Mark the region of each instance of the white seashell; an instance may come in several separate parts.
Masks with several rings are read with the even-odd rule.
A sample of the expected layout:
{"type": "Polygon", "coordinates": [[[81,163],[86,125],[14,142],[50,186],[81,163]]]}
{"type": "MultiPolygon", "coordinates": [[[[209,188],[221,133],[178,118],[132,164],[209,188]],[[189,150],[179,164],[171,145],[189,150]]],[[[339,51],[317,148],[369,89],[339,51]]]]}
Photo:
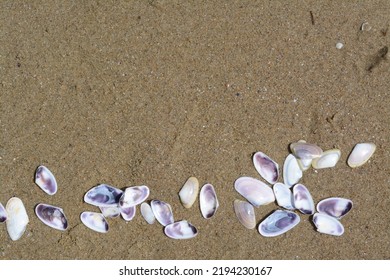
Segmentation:
{"type": "Polygon", "coordinates": [[[290,144],[290,149],[295,157],[301,159],[312,159],[317,158],[321,156],[323,152],[321,148],[314,144],[312,144],[304,142],[296,142],[290,144]]]}
{"type": "Polygon", "coordinates": [[[290,188],[285,185],[282,183],[276,183],[273,187],[273,189],[277,203],[280,207],[291,210],[295,209],[295,207],[293,205],[293,194],[290,189],[290,188]]]}
{"type": "Polygon", "coordinates": [[[277,210],[272,213],[264,220],[258,225],[258,230],[260,234],[266,237],[272,237],[280,235],[295,227],[300,221],[300,217],[295,213],[290,211],[284,210],[277,210]]]}
{"type": "Polygon", "coordinates": [[[107,222],[103,214],[94,212],[83,212],[80,217],[83,224],[89,228],[97,232],[104,233],[108,232],[109,227],[107,222]]]}
{"type": "Polygon", "coordinates": [[[97,186],[92,188],[85,194],[84,199],[85,202],[95,206],[115,206],[119,203],[119,199],[120,199],[123,193],[123,191],[121,190],[105,184],[101,184],[97,186]]]}
{"type": "Polygon", "coordinates": [[[54,176],[48,168],[44,166],[39,166],[36,171],[35,174],[35,183],[45,192],[50,195],[54,195],[57,191],[57,184],[56,180],[54,176]]]}
{"type": "Polygon", "coordinates": [[[336,48],[338,49],[342,49],[344,46],[344,44],[340,42],[336,43],[336,48]]]}
{"type": "Polygon", "coordinates": [[[135,217],[136,211],[136,206],[132,206],[128,207],[120,207],[121,211],[120,213],[122,217],[125,221],[130,221],[135,217]]]}
{"type": "Polygon", "coordinates": [[[298,182],[302,178],[303,174],[301,168],[300,168],[297,160],[294,155],[290,154],[286,157],[283,168],[283,174],[284,184],[291,188],[291,186],[292,186],[298,182]]]}
{"type": "Polygon", "coordinates": [[[7,219],[7,212],[2,204],[0,202],[0,223],[2,223],[6,221],[7,219]]]}
{"type": "Polygon", "coordinates": [[[152,200],[151,203],[151,208],[155,217],[160,224],[164,226],[169,225],[167,224],[172,224],[174,221],[172,210],[171,206],[167,203],[159,200],[152,200]]]}
{"type": "Polygon", "coordinates": [[[349,166],[353,168],[358,167],[362,165],[368,161],[375,151],[377,146],[373,143],[358,143],[354,148],[348,158],[347,162],[349,166]]]}
{"type": "Polygon", "coordinates": [[[269,157],[263,153],[261,152],[256,152],[253,157],[253,161],[255,168],[258,172],[265,180],[271,184],[275,184],[278,179],[279,175],[279,165],[269,157]]]}
{"type": "Polygon", "coordinates": [[[321,157],[313,159],[312,164],[313,168],[317,169],[330,168],[335,166],[339,160],[341,156],[341,151],[338,149],[332,149],[324,152],[323,153],[321,157]]]}
{"type": "Polygon", "coordinates": [[[314,213],[315,209],[314,202],[310,193],[306,187],[304,185],[300,184],[296,184],[293,188],[294,203],[294,207],[304,214],[312,215],[314,213]]]}
{"type": "Polygon", "coordinates": [[[313,159],[297,159],[298,164],[301,170],[304,171],[308,170],[311,167],[313,159]]]}
{"type": "Polygon", "coordinates": [[[153,224],[155,221],[155,217],[153,212],[149,204],[145,202],[141,204],[140,208],[141,214],[144,218],[147,223],[149,224],[153,224]]]}
{"type": "Polygon", "coordinates": [[[325,214],[319,213],[315,213],[313,217],[313,223],[314,223],[316,227],[318,232],[331,235],[340,236],[344,233],[344,228],[343,226],[337,219],[325,214]]]}
{"type": "Polygon", "coordinates": [[[197,178],[195,177],[190,177],[185,183],[181,189],[179,193],[179,195],[181,202],[185,208],[190,208],[194,203],[196,199],[199,192],[199,183],[197,178]]]}
{"type": "Polygon", "coordinates": [[[164,229],[164,233],[169,237],[173,239],[189,239],[195,237],[197,234],[197,229],[191,224],[185,220],[177,222],[167,225],[164,229]]]}
{"type": "Polygon", "coordinates": [[[113,218],[118,217],[121,213],[121,208],[117,205],[113,205],[115,206],[100,206],[99,208],[104,217],[109,218],[113,218]]]}
{"type": "Polygon", "coordinates": [[[255,228],[256,224],[255,214],[254,207],[249,203],[245,201],[238,200],[234,200],[234,210],[236,215],[238,219],[242,225],[249,229],[251,229],[255,228]]]}
{"type": "Polygon", "coordinates": [[[202,188],[200,192],[200,199],[199,197],[200,203],[200,208],[202,215],[205,219],[208,219],[212,217],[216,212],[219,206],[219,204],[216,193],[214,187],[210,184],[205,184],[202,188]]]}
{"type": "Polygon", "coordinates": [[[150,192],[148,187],[146,186],[133,186],[135,187],[130,187],[126,188],[121,197],[119,201],[119,205],[122,207],[126,208],[138,205],[145,201],[148,197],[150,192]]]}
{"type": "Polygon", "coordinates": [[[265,205],[275,201],[275,197],[273,191],[269,186],[262,182],[256,179],[249,177],[240,177],[234,183],[236,191],[249,201],[253,206],[258,207],[261,205],[265,205]]]}
{"type": "Polygon", "coordinates": [[[68,223],[65,215],[62,209],[58,207],[46,204],[38,204],[35,208],[35,212],[38,218],[46,225],[55,229],[63,231],[67,229],[68,225],[68,223]]]}
{"type": "Polygon", "coordinates": [[[13,197],[7,202],[6,206],[6,210],[8,217],[6,221],[6,225],[8,233],[11,239],[15,241],[21,238],[25,231],[28,223],[29,223],[29,219],[26,210],[22,201],[18,197],[13,197]]]}
{"type": "Polygon", "coordinates": [[[326,214],[335,218],[340,219],[348,213],[352,208],[353,204],[351,200],[344,198],[336,197],[332,197],[320,201],[317,205],[317,211],[321,213],[326,214]]]}

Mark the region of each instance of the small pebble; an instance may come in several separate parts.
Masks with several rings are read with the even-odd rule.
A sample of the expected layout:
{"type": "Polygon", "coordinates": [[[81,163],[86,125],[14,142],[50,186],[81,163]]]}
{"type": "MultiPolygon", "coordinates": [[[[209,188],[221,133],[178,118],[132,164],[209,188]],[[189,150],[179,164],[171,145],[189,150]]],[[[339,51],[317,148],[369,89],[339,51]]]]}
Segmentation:
{"type": "Polygon", "coordinates": [[[342,49],[344,46],[344,44],[340,42],[339,41],[336,45],[337,50],[338,49],[342,49]]]}

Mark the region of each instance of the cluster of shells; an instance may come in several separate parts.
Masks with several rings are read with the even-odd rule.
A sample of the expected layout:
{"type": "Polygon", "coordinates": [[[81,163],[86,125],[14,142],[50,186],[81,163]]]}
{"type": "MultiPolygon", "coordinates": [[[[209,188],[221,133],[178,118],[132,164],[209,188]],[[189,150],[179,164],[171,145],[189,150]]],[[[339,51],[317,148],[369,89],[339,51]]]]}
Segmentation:
{"type": "MultiPolygon", "coordinates": [[[[318,213],[314,213],[314,202],[307,188],[303,185],[298,183],[302,175],[302,171],[306,170],[311,166],[318,169],[336,166],[341,154],[339,150],[335,149],[323,152],[318,146],[300,141],[290,145],[292,153],[286,157],[283,169],[284,184],[277,181],[279,177],[279,165],[262,152],[255,153],[253,160],[255,168],[268,183],[273,185],[273,190],[266,184],[254,178],[246,177],[240,177],[234,182],[235,189],[250,202],[238,200],[234,201],[234,210],[239,220],[246,228],[253,229],[257,225],[253,206],[258,207],[275,201],[286,210],[276,210],[259,224],[258,229],[262,236],[277,236],[295,227],[300,221],[299,215],[292,211],[296,209],[305,214],[313,215],[313,221],[319,232],[334,235],[343,235],[344,229],[339,220],[352,209],[352,201],[345,198],[333,197],[322,200],[317,205],[318,213]]],[[[150,194],[149,188],[145,185],[128,187],[123,190],[106,184],[100,184],[90,189],[84,196],[84,201],[99,208],[99,212],[86,211],[81,213],[80,220],[86,227],[97,232],[104,233],[108,232],[109,226],[107,219],[120,216],[126,221],[131,221],[136,213],[136,208],[139,204],[141,214],[148,224],[152,224],[157,220],[164,228],[165,235],[174,239],[187,239],[195,237],[198,233],[196,227],[186,220],[175,221],[171,206],[166,202],[156,199],[146,202],[150,194]]],[[[199,192],[199,181],[194,177],[190,177],[180,190],[179,197],[184,207],[189,208],[193,205],[199,194],[199,203],[202,216],[206,219],[213,217],[220,205],[213,185],[206,183],[199,192]]],[[[5,209],[0,202],[0,223],[6,222],[7,231],[12,240],[19,240],[24,233],[29,222],[28,214],[21,199],[13,196],[7,203],[5,209]]],[[[35,214],[44,224],[57,230],[65,231],[68,227],[68,222],[63,209],[57,206],[40,203],[35,208],[35,214]]],[[[58,189],[56,179],[50,170],[44,166],[39,166],[35,173],[35,182],[47,195],[54,195],[58,189]]],[[[355,146],[348,159],[348,166],[357,167],[367,162],[374,152],[376,147],[371,143],[360,143],[355,146]]]]}

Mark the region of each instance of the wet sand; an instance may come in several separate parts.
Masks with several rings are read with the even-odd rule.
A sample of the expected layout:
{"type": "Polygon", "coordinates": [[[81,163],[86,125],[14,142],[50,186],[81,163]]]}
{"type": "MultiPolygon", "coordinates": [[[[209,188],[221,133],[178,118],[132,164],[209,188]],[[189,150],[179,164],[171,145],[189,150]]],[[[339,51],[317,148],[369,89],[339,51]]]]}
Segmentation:
{"type": "MultiPolygon", "coordinates": [[[[0,224],[0,259],[390,259],[389,121],[390,117],[390,79],[389,54],[381,56],[380,50],[390,45],[390,2],[385,0],[344,3],[340,1],[300,1],[287,6],[283,0],[267,3],[248,1],[221,1],[202,3],[195,1],[151,1],[126,2],[73,2],[3,1],[0,6],[1,139],[0,146],[0,201],[4,206],[10,197],[18,195],[24,202],[31,220],[24,236],[16,242],[10,241],[4,224],[0,224]],[[342,237],[335,237],[317,233],[309,216],[301,215],[301,224],[285,234],[274,238],[261,237],[256,230],[245,229],[237,220],[233,211],[233,200],[241,197],[233,188],[233,181],[242,175],[260,178],[252,164],[251,154],[261,150],[282,165],[290,143],[302,139],[317,144],[324,149],[339,148],[343,154],[336,168],[305,172],[301,182],[310,189],[315,202],[334,195],[352,199],[355,207],[342,221],[346,231],[342,237]],[[85,192],[99,183],[107,183],[120,188],[144,184],[151,188],[151,197],[170,202],[176,220],[186,219],[198,227],[199,235],[193,239],[180,241],[167,238],[159,224],[148,225],[139,214],[128,224],[119,218],[109,220],[110,230],[106,235],[93,232],[80,223],[81,211],[97,211],[95,207],[82,202],[85,192]],[[198,205],[186,210],[179,202],[178,191],[189,176],[196,176],[202,185],[208,181],[215,186],[220,204],[217,215],[209,220],[202,219],[198,205]],[[42,224],[34,214],[34,206],[41,202],[62,206],[71,227],[63,233],[42,224]],[[375,142],[377,150],[371,160],[360,168],[350,169],[345,160],[355,144],[360,142],[375,142]],[[56,195],[48,196],[33,183],[35,168],[42,164],[50,167],[60,187],[56,195]],[[369,22],[370,30],[360,31],[360,25],[369,22]],[[345,45],[342,49],[335,48],[338,41],[345,45]]],[[[278,206],[271,204],[255,209],[258,222],[278,206]]]]}

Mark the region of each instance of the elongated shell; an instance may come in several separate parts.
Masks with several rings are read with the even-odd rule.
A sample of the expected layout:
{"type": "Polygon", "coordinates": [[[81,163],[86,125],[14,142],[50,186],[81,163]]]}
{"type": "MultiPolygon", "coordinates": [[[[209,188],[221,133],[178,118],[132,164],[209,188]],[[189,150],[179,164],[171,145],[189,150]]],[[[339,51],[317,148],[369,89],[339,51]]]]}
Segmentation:
{"type": "Polygon", "coordinates": [[[315,209],[314,202],[310,193],[306,187],[304,185],[300,184],[296,184],[293,188],[294,203],[294,207],[304,214],[312,215],[314,213],[315,209]]]}
{"type": "Polygon", "coordinates": [[[16,197],[13,197],[7,202],[6,206],[6,210],[8,217],[6,221],[6,225],[8,233],[11,239],[15,241],[21,238],[25,231],[28,223],[29,223],[29,219],[25,208],[22,200],[16,197]]]}
{"type": "Polygon", "coordinates": [[[283,170],[283,174],[284,184],[290,187],[297,183],[301,179],[303,174],[301,169],[295,156],[291,154],[289,154],[286,158],[284,163],[283,170]]]}
{"type": "Polygon", "coordinates": [[[347,163],[349,166],[353,168],[361,166],[369,160],[374,153],[376,149],[376,145],[373,143],[358,143],[354,148],[348,158],[347,163]]]}
{"type": "Polygon", "coordinates": [[[275,184],[278,179],[279,175],[279,165],[269,157],[265,154],[261,152],[256,152],[253,157],[253,161],[255,168],[258,172],[265,180],[271,184],[275,184]]]}
{"type": "Polygon", "coordinates": [[[7,213],[3,205],[0,202],[0,223],[2,223],[6,221],[7,219],[7,213]]]}
{"type": "Polygon", "coordinates": [[[153,224],[155,221],[155,217],[150,205],[147,203],[145,202],[141,204],[140,208],[141,214],[144,217],[145,221],[149,224],[153,224]]]}
{"type": "Polygon", "coordinates": [[[341,155],[341,151],[338,149],[334,149],[330,150],[324,151],[321,157],[313,159],[312,164],[313,168],[317,169],[330,168],[335,166],[339,160],[341,155]]]}
{"type": "Polygon", "coordinates": [[[197,196],[199,192],[199,183],[197,178],[195,177],[189,177],[181,189],[179,193],[179,195],[181,202],[185,208],[189,208],[193,205],[196,200],[197,196]]]}
{"type": "Polygon", "coordinates": [[[35,183],[46,193],[50,195],[54,195],[57,191],[57,184],[56,180],[54,176],[48,168],[44,166],[40,166],[36,169],[35,176],[35,183]]]}
{"type": "Polygon", "coordinates": [[[55,229],[63,231],[67,229],[68,225],[68,223],[65,215],[62,209],[58,207],[46,204],[40,204],[36,205],[35,212],[36,214],[39,219],[46,225],[55,229]]]}
{"type": "Polygon", "coordinates": [[[123,191],[121,190],[105,184],[101,184],[97,186],[92,188],[85,194],[84,199],[85,202],[95,206],[116,206],[118,203],[123,193],[123,191]]]}
{"type": "Polygon", "coordinates": [[[290,211],[284,210],[277,210],[272,213],[264,220],[259,224],[258,230],[260,234],[266,237],[272,237],[280,235],[290,230],[296,226],[300,221],[300,217],[295,213],[290,211]]]}
{"type": "Polygon", "coordinates": [[[297,157],[297,161],[299,166],[302,171],[305,171],[309,169],[312,165],[312,163],[313,159],[298,159],[297,157]]]}
{"type": "Polygon", "coordinates": [[[169,237],[173,239],[188,239],[192,238],[196,236],[198,231],[197,230],[194,226],[184,219],[183,221],[176,222],[168,225],[164,228],[164,233],[169,237]]]}
{"type": "Polygon", "coordinates": [[[99,208],[104,217],[109,218],[113,218],[118,217],[121,213],[121,208],[117,205],[113,205],[115,206],[100,206],[99,208]]]}
{"type": "Polygon", "coordinates": [[[121,213],[120,213],[122,217],[125,221],[130,221],[135,217],[136,211],[136,206],[132,206],[128,207],[121,207],[121,213]]]}
{"type": "Polygon", "coordinates": [[[151,203],[151,207],[155,217],[160,224],[164,226],[169,225],[167,224],[172,224],[174,221],[172,210],[171,206],[167,203],[163,201],[157,200],[152,200],[151,203]]]}
{"type": "Polygon", "coordinates": [[[86,211],[88,212],[83,212],[80,217],[83,224],[87,227],[97,232],[104,233],[108,232],[109,227],[107,222],[105,218],[101,213],[90,212],[86,211]]]}
{"type": "Polygon", "coordinates": [[[332,197],[320,201],[317,205],[317,211],[324,214],[340,219],[348,213],[352,208],[353,204],[351,200],[344,198],[336,197],[332,197]]]}
{"type": "Polygon", "coordinates": [[[303,142],[297,142],[295,143],[291,143],[290,145],[290,149],[294,155],[295,156],[300,159],[312,159],[317,158],[321,156],[323,152],[321,148],[314,144],[307,143],[303,142]]]}
{"type": "Polygon", "coordinates": [[[249,177],[241,177],[236,180],[234,184],[236,191],[249,201],[253,206],[258,207],[261,205],[265,205],[275,201],[275,197],[273,191],[269,186],[262,182],[256,179],[249,177]]]}
{"type": "Polygon", "coordinates": [[[119,205],[126,208],[138,205],[145,201],[148,197],[150,192],[148,187],[146,186],[133,186],[135,187],[130,187],[126,188],[121,197],[119,201],[119,205]]]}
{"type": "Polygon", "coordinates": [[[293,193],[292,193],[290,188],[285,185],[281,183],[276,183],[273,187],[274,192],[276,200],[278,205],[286,209],[292,210],[296,208],[293,205],[293,193]]]}
{"type": "Polygon", "coordinates": [[[319,213],[315,213],[313,217],[313,223],[314,223],[316,227],[318,232],[331,235],[337,236],[341,236],[344,232],[344,228],[342,224],[335,218],[325,214],[319,213]]]}
{"type": "Polygon", "coordinates": [[[249,203],[245,201],[238,200],[234,200],[234,210],[237,217],[241,224],[245,227],[249,229],[253,229],[256,225],[256,221],[254,207],[249,203]]]}
{"type": "Polygon", "coordinates": [[[216,193],[214,187],[210,184],[205,184],[202,188],[200,192],[200,208],[202,215],[205,219],[208,219],[212,217],[216,212],[219,206],[219,204],[216,193]]]}

